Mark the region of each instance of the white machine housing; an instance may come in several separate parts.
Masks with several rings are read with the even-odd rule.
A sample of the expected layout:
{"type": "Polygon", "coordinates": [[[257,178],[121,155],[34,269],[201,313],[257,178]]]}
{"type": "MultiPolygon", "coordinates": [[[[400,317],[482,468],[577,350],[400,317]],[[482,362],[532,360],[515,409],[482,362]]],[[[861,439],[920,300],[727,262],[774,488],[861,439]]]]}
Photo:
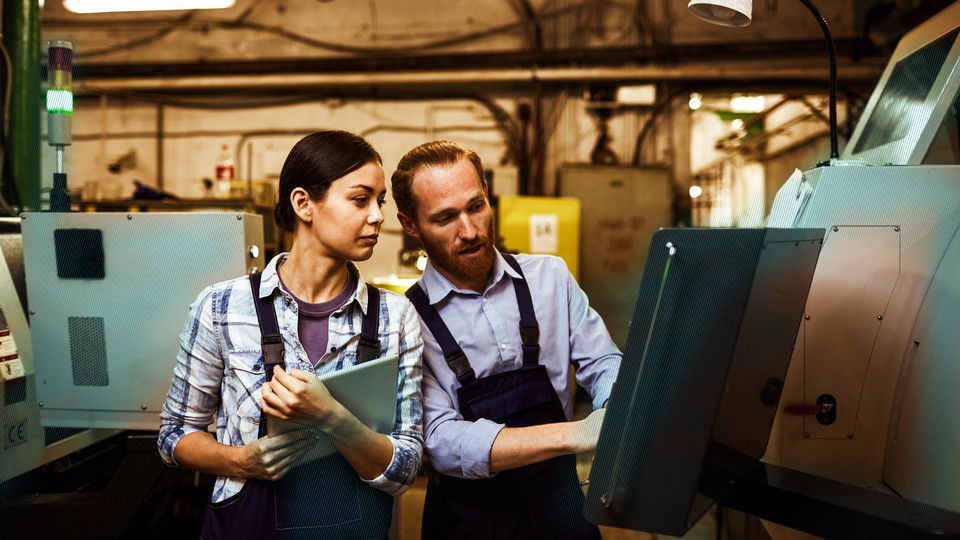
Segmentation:
{"type": "Polygon", "coordinates": [[[262,216],[250,214],[210,212],[198,213],[27,213],[22,216],[23,249],[29,307],[37,402],[42,426],[56,427],[158,430],[159,414],[169,389],[179,345],[178,338],[190,305],[206,286],[264,268],[262,216]],[[103,260],[103,278],[63,278],[59,273],[54,233],[58,230],[101,231],[103,260]]]}
{"type": "Polygon", "coordinates": [[[824,227],[827,232],[813,280],[764,462],[886,493],[960,513],[960,421],[956,412],[960,410],[960,333],[957,322],[960,291],[960,142],[956,139],[960,99],[960,2],[956,2],[903,37],[875,90],[840,161],[793,176],[778,192],[767,226],[824,227]],[[835,418],[788,414],[784,406],[817,404],[833,401],[835,418]]]}
{"type": "MultiPolygon", "coordinates": [[[[823,167],[804,173],[803,181],[814,189],[796,219],[797,227],[824,227],[827,231],[782,394],[781,405],[814,404],[825,394],[835,398],[836,421],[825,425],[812,415],[792,415],[781,412],[777,417],[764,461],[789,468],[885,492],[888,487],[906,498],[960,512],[960,469],[954,464],[960,449],[955,411],[960,410],[960,395],[954,390],[960,378],[960,341],[957,337],[955,310],[960,303],[960,244],[956,234],[960,223],[960,166],[823,167]]],[[[788,194],[798,191],[796,184],[781,189],[788,194]]]]}

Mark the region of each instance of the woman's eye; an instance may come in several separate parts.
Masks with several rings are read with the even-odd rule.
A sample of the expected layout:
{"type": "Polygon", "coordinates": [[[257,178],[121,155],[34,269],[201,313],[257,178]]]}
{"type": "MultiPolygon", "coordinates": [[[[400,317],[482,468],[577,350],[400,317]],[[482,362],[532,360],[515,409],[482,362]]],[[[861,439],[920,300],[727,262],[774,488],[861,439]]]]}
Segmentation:
{"type": "Polygon", "coordinates": [[[367,200],[369,200],[365,197],[357,197],[353,199],[358,206],[364,206],[367,204],[367,200]]]}
{"type": "Polygon", "coordinates": [[[381,208],[385,205],[387,201],[383,199],[379,199],[377,202],[379,207],[381,208]]]}

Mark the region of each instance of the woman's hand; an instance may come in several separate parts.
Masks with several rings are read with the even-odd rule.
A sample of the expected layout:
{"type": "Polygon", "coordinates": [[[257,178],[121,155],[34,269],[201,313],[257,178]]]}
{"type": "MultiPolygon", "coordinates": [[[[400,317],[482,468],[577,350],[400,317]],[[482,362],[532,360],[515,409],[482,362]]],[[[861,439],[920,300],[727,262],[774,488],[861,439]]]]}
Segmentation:
{"type": "Polygon", "coordinates": [[[342,413],[343,406],[333,398],[325,386],[315,374],[294,368],[288,375],[280,366],[274,366],[273,380],[262,386],[262,406],[264,412],[278,418],[321,429],[338,415],[342,413]]]}
{"type": "Polygon", "coordinates": [[[244,477],[273,481],[278,480],[298,464],[300,460],[316,443],[316,436],[310,429],[297,429],[272,437],[263,437],[243,447],[244,458],[242,466],[244,477]]]}

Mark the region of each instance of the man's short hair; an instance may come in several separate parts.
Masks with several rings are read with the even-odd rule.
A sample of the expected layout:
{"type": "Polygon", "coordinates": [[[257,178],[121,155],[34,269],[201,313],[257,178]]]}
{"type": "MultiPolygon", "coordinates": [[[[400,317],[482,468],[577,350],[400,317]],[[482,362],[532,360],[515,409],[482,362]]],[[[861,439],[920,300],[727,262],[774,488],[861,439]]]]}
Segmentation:
{"type": "Polygon", "coordinates": [[[399,162],[396,169],[391,178],[391,191],[399,212],[411,217],[416,217],[416,206],[412,193],[412,181],[415,174],[425,167],[446,166],[453,165],[465,157],[470,161],[477,173],[481,185],[485,183],[482,163],[478,155],[473,151],[451,141],[432,141],[418,146],[406,153],[399,162]]]}

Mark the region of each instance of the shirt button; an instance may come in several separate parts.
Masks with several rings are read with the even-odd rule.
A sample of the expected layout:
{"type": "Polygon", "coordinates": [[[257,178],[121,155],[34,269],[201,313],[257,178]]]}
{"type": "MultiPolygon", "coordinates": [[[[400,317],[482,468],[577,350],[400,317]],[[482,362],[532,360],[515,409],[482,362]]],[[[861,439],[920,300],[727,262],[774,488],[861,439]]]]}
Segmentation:
{"type": "Polygon", "coordinates": [[[487,301],[487,298],[485,297],[483,298],[482,299],[482,303],[484,303],[484,305],[487,301]]]}
{"type": "Polygon", "coordinates": [[[506,343],[502,343],[501,345],[501,349],[504,350],[507,348],[507,344],[506,343]]]}

